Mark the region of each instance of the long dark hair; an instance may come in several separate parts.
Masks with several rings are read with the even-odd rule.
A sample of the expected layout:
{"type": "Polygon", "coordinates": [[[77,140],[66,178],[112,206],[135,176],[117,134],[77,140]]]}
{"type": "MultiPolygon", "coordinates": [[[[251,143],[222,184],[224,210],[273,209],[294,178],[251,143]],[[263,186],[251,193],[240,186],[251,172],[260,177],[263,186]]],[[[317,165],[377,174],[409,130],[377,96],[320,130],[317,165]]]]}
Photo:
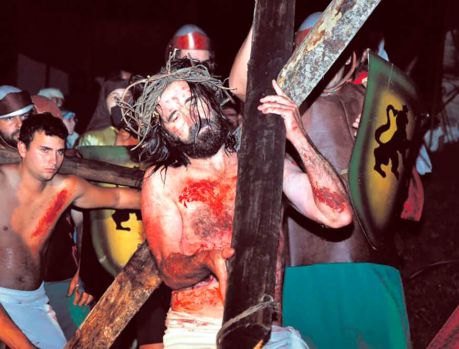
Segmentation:
{"type": "MultiPolygon", "coordinates": [[[[154,171],[161,168],[187,166],[190,162],[189,158],[180,148],[176,146],[175,141],[172,136],[168,134],[164,127],[160,118],[158,122],[152,126],[145,140],[141,154],[142,162],[149,166],[154,166],[154,171]]],[[[198,102],[200,101],[206,105],[210,115],[214,114],[217,118],[221,118],[221,121],[226,132],[224,144],[225,149],[228,153],[235,152],[236,140],[231,130],[229,121],[224,115],[221,107],[222,95],[213,89],[207,84],[188,82],[191,93],[190,112],[193,115],[198,115],[198,102]]]]}

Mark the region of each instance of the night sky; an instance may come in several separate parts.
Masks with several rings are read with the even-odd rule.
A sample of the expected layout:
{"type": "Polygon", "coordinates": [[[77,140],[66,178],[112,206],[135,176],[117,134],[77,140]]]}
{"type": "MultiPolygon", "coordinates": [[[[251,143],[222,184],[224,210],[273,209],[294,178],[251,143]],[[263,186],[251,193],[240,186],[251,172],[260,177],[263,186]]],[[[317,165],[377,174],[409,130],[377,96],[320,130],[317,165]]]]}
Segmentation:
{"type": "MultiPolygon", "coordinates": [[[[192,23],[204,29],[213,41],[218,66],[217,73],[223,77],[227,76],[233,59],[251,24],[254,2],[250,0],[141,0],[130,1],[110,0],[77,1],[68,0],[2,0],[3,9],[0,13],[0,43],[2,50],[0,57],[0,83],[16,84],[17,57],[19,53],[68,73],[70,82],[70,90],[67,107],[77,111],[83,123],[93,111],[98,89],[95,77],[108,75],[120,69],[142,74],[154,74],[164,62],[164,52],[167,43],[175,31],[183,24],[192,23]]],[[[441,26],[446,23],[445,15],[458,12],[445,9],[452,4],[452,0],[383,0],[365,28],[367,32],[376,30],[385,33],[389,54],[394,63],[404,69],[417,54],[429,63],[423,63],[429,70],[422,69],[424,78],[429,81],[437,74],[434,63],[438,58],[438,45],[441,26]]],[[[329,1],[319,0],[296,0],[295,29],[309,13],[325,8],[329,1]]],[[[431,95],[429,86],[425,94],[431,95]]]]}

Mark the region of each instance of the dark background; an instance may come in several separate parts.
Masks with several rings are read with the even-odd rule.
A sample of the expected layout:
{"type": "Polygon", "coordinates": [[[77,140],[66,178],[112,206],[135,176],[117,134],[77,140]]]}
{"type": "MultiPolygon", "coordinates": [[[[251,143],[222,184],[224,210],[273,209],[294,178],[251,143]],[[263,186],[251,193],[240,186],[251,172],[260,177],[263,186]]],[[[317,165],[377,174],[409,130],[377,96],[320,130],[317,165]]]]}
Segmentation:
{"type": "MultiPolygon", "coordinates": [[[[54,67],[69,74],[69,92],[67,96],[67,108],[76,111],[80,120],[79,131],[83,130],[95,107],[99,88],[96,78],[106,76],[120,69],[142,74],[153,74],[163,65],[165,47],[174,32],[182,25],[188,23],[199,25],[211,38],[216,51],[217,73],[223,77],[227,77],[233,59],[250,26],[254,2],[249,0],[87,0],[83,1],[65,0],[2,0],[0,15],[0,84],[17,84],[19,53],[46,64],[47,69],[54,67]]],[[[426,268],[425,272],[414,278],[409,278],[413,273],[434,262],[459,258],[458,215],[457,155],[459,147],[454,144],[433,155],[434,173],[423,178],[426,191],[426,205],[422,223],[401,225],[398,246],[402,261],[401,270],[404,280],[415,348],[424,348],[458,303],[459,274],[455,262],[441,267],[426,268]]],[[[445,31],[458,25],[458,0],[382,0],[381,4],[362,31],[365,35],[382,31],[386,38],[386,47],[392,62],[404,70],[413,63],[410,72],[429,111],[434,117],[441,107],[442,49],[445,31]]],[[[329,1],[318,0],[297,1],[295,29],[310,12],[324,9],[329,1]]],[[[447,73],[458,76],[457,70],[447,73]]]]}
{"type": "MultiPolygon", "coordinates": [[[[167,42],[181,25],[191,23],[198,25],[209,35],[215,48],[218,67],[216,72],[223,77],[227,77],[233,59],[251,24],[254,2],[249,0],[99,0],[95,1],[85,0],[2,0],[2,10],[0,14],[0,84],[15,84],[17,80],[17,57],[19,53],[46,64],[48,69],[54,67],[69,74],[69,92],[67,98],[67,107],[77,112],[80,120],[79,130],[83,129],[94,108],[99,87],[94,77],[106,76],[120,69],[142,74],[153,74],[164,64],[164,53],[167,42]]],[[[423,72],[417,77],[421,91],[425,94],[428,104],[438,93],[431,92],[439,85],[434,83],[439,75],[438,67],[441,39],[445,27],[455,23],[457,0],[383,0],[362,33],[381,32],[386,35],[386,46],[392,61],[403,70],[417,56],[417,68],[423,72]]],[[[296,27],[313,11],[323,10],[330,1],[320,0],[296,0],[296,27]]]]}

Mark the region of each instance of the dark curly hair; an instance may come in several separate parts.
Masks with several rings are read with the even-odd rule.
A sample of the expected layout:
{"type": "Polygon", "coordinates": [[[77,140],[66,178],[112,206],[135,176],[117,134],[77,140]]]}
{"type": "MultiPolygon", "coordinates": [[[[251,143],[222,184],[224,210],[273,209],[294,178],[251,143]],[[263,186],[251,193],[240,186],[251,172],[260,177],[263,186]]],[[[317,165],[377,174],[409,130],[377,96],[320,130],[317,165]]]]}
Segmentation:
{"type": "Polygon", "coordinates": [[[55,117],[49,113],[44,113],[40,114],[33,114],[23,121],[20,131],[19,137],[19,141],[23,142],[28,149],[36,132],[44,132],[48,136],[57,136],[65,141],[68,135],[67,129],[61,119],[55,117]]]}

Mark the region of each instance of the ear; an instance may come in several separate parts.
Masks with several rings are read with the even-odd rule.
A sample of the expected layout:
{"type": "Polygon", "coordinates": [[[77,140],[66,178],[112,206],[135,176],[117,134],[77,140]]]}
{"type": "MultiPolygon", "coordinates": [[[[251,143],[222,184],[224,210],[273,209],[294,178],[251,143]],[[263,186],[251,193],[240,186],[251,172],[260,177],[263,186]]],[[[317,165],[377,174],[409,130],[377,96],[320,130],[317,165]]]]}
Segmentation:
{"type": "Polygon", "coordinates": [[[20,141],[18,141],[17,146],[18,151],[21,158],[25,158],[25,156],[27,152],[27,148],[24,142],[20,141]]]}

